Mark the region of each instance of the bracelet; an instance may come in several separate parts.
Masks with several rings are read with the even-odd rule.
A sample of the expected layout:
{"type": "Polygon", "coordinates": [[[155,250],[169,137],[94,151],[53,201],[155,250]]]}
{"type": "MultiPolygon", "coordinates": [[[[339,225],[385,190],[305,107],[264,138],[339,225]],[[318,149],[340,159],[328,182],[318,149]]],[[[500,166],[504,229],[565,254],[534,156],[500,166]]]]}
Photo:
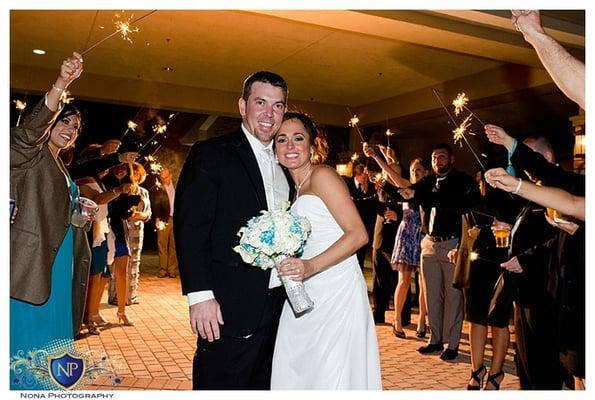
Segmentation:
{"type": "Polygon", "coordinates": [[[60,88],[56,86],[54,85],[56,84],[52,84],[52,88],[57,91],[59,92],[63,92],[64,90],[64,88],[60,88]]]}
{"type": "Polygon", "coordinates": [[[518,194],[523,182],[522,179],[519,178],[519,180],[516,188],[513,192],[512,190],[512,194],[518,194]]]}

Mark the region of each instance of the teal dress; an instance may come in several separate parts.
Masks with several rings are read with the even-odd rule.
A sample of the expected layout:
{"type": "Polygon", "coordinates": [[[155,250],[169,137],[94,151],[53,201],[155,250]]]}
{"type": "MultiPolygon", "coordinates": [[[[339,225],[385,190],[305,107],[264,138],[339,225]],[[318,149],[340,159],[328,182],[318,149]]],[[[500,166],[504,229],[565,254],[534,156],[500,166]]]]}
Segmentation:
{"type": "MultiPolygon", "coordinates": [[[[52,267],[50,295],[46,302],[40,305],[36,305],[10,298],[10,351],[11,359],[17,355],[27,359],[30,351],[46,348],[53,341],[68,342],[72,348],[73,337],[72,306],[73,254],[73,228],[70,224],[56,255],[52,267]]],[[[40,390],[49,388],[40,382],[20,366],[16,372],[12,367],[10,373],[10,388],[18,390],[40,390]]],[[[71,210],[75,207],[78,194],[77,186],[70,180],[71,210]]]]}

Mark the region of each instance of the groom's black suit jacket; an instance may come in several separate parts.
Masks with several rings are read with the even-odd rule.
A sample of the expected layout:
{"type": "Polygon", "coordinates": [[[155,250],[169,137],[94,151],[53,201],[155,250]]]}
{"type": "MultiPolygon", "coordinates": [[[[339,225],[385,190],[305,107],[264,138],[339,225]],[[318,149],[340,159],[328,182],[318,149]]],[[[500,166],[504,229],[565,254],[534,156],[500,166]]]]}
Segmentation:
{"type": "Polygon", "coordinates": [[[254,333],[263,315],[263,310],[268,290],[270,271],[246,264],[233,249],[239,242],[238,231],[248,220],[267,208],[265,191],[257,160],[244,133],[241,129],[234,133],[195,143],[186,159],[177,186],[174,210],[174,234],[183,294],[211,289],[221,308],[224,324],[221,328],[224,336],[244,337],[254,333]]]}

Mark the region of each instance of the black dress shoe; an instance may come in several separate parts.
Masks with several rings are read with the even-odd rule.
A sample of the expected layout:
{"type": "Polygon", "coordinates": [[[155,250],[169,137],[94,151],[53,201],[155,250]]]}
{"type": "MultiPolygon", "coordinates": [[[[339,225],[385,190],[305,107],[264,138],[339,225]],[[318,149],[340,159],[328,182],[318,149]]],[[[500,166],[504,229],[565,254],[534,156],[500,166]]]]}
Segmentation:
{"type": "Polygon", "coordinates": [[[441,351],[443,350],[443,345],[442,343],[438,343],[436,344],[429,344],[421,347],[417,349],[418,352],[422,354],[429,354],[441,351]]]}
{"type": "Polygon", "coordinates": [[[456,349],[452,349],[448,348],[442,352],[440,356],[440,359],[445,360],[451,360],[455,359],[458,355],[458,348],[456,349]]]}

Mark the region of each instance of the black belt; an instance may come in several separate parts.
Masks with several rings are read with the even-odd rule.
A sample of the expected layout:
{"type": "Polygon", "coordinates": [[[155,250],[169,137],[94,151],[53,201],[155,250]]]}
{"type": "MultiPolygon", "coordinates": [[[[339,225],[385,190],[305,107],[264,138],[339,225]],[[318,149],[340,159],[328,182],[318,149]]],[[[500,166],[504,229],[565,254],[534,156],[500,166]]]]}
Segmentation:
{"type": "Polygon", "coordinates": [[[454,236],[442,236],[430,235],[426,235],[426,238],[433,242],[441,242],[450,240],[455,239],[459,238],[458,237],[453,235],[454,236]]]}

